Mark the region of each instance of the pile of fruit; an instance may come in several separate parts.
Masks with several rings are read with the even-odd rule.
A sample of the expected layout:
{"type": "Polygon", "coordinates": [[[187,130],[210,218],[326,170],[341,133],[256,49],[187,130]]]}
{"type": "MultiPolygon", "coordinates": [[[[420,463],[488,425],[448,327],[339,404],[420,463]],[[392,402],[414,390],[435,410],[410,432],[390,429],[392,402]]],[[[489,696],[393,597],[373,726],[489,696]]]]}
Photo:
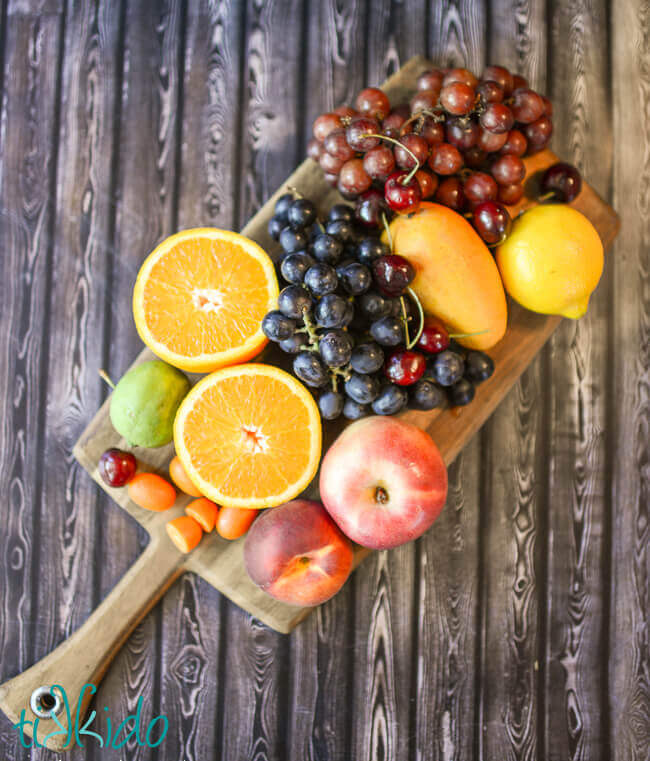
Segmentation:
{"type": "Polygon", "coordinates": [[[419,537],[439,515],[447,496],[447,474],[441,454],[429,434],[393,416],[406,408],[430,410],[443,404],[466,405],[474,398],[477,385],[494,374],[494,362],[485,352],[502,340],[507,326],[507,293],[523,307],[542,313],[581,317],[603,269],[603,248],[597,233],[586,217],[567,205],[581,190],[578,170],[562,162],[549,167],[540,180],[539,205],[511,219],[509,209],[522,198],[526,168],[521,157],[544,149],[552,135],[551,103],[501,66],[489,66],[480,80],[464,68],[424,72],[409,104],[391,107],[385,93],[371,87],[360,92],[353,109],[345,106],[317,118],[308,152],[351,204],[337,203],[319,220],[316,202],[291,189],[277,200],[268,230],[283,250],[277,266],[285,285],[280,291],[274,262],[255,242],[235,233],[209,228],[182,231],[162,242],[143,263],[134,288],[133,313],[139,335],[159,360],[143,363],[126,373],[114,389],[109,412],[114,427],[126,443],[103,453],[97,469],[109,487],[127,487],[131,500],[141,508],[176,515],[167,524],[167,535],[182,552],[189,552],[214,529],[226,540],[245,536],[244,559],[250,579],[275,598],[296,605],[317,605],[337,593],[353,566],[352,542],[374,549],[388,549],[419,537]],[[139,469],[133,448],[162,447],[174,443],[168,478],[139,469]],[[249,362],[271,340],[292,358],[293,375],[275,366],[249,362]],[[322,421],[342,416],[352,421],[322,457],[322,421]],[[320,502],[297,499],[315,477],[320,464],[320,502]],[[193,388],[183,371],[207,373],[193,388]],[[187,496],[179,506],[177,489],[187,496]]]}
{"type": "Polygon", "coordinates": [[[277,200],[268,229],[279,240],[283,253],[279,272],[288,285],[279,293],[277,309],[268,313],[261,324],[265,335],[294,357],[293,372],[306,385],[319,390],[318,404],[323,419],[333,420],[342,415],[351,421],[370,414],[393,415],[408,407],[426,411],[442,405],[445,389],[453,406],[466,405],[474,398],[474,384],[490,377],[495,366],[489,356],[479,351],[465,352],[460,345],[449,341],[468,336],[450,334],[439,320],[424,317],[418,296],[410,287],[416,273],[412,263],[391,251],[389,245],[355,223],[353,207],[343,204],[334,204],[324,222],[318,219],[314,202],[289,192],[277,200]]]}
{"type": "MultiPolygon", "coordinates": [[[[326,178],[346,199],[356,199],[356,214],[361,221],[377,224],[383,211],[405,213],[417,211],[422,200],[432,199],[459,212],[466,211],[480,235],[490,246],[500,242],[508,232],[511,220],[506,206],[517,204],[524,195],[523,181],[526,172],[522,157],[546,149],[553,131],[551,101],[528,86],[526,79],[500,66],[487,66],[480,79],[465,68],[435,69],[423,73],[417,80],[417,91],[408,103],[391,105],[385,93],[378,88],[365,88],[357,95],[354,108],[342,106],[315,119],[307,152],[322,168],[326,178]]],[[[569,167],[558,171],[542,192],[557,191],[557,200],[570,201],[580,191],[579,176],[569,167]]]]}

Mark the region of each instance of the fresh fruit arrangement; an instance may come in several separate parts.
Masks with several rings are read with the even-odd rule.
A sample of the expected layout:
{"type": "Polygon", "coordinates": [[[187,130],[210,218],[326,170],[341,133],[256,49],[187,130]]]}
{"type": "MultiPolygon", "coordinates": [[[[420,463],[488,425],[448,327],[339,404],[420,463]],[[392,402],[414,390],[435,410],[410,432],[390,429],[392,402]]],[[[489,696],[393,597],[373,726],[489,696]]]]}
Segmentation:
{"type": "MultiPolygon", "coordinates": [[[[318,220],[315,203],[292,192],[279,197],[269,227],[284,249],[279,270],[287,285],[279,293],[277,307],[266,315],[261,323],[264,335],[293,357],[293,372],[304,384],[319,391],[318,403],[321,416],[328,421],[343,416],[351,421],[371,414],[394,415],[409,407],[426,411],[442,405],[446,390],[453,405],[467,404],[474,397],[473,384],[490,377],[494,364],[483,352],[466,352],[457,342],[450,349],[450,340],[471,339],[472,330],[449,334],[443,322],[424,318],[416,282],[424,282],[420,295],[428,296],[429,288],[439,290],[428,268],[419,264],[417,269],[409,258],[392,252],[402,241],[419,240],[397,225],[415,226],[413,219],[397,218],[385,231],[386,241],[357,227],[352,206],[335,204],[324,221],[318,220]],[[464,370],[479,361],[491,371],[473,377],[464,370]]],[[[481,281],[471,308],[477,336],[492,332],[490,326],[498,322],[491,346],[505,332],[505,298],[494,259],[465,220],[446,208],[426,204],[454,217],[469,231],[486,262],[472,261],[466,278],[481,281]],[[478,310],[477,303],[491,304],[490,299],[480,299],[480,290],[487,288],[486,274],[491,276],[500,297],[498,317],[478,310]]],[[[457,303],[448,311],[459,315],[457,303]]]]}
{"type": "Polygon", "coordinates": [[[308,156],[319,163],[328,182],[337,187],[343,198],[356,199],[356,217],[369,220],[388,210],[400,214],[417,211],[422,200],[432,199],[459,212],[468,211],[479,234],[489,244],[498,243],[509,229],[510,217],[506,207],[517,203],[524,196],[525,167],[521,156],[534,154],[547,147],[553,132],[551,101],[530,88],[526,79],[501,66],[490,65],[484,70],[480,78],[465,68],[435,69],[422,73],[416,83],[417,90],[409,102],[390,105],[387,95],[378,88],[366,87],[357,96],[354,107],[342,106],[317,117],[313,125],[313,137],[306,148],[308,156]]]}
{"type": "Polygon", "coordinates": [[[447,497],[447,472],[440,452],[427,432],[393,416],[405,410],[468,405],[496,367],[487,352],[505,336],[508,317],[506,294],[531,311],[577,318],[583,314],[603,269],[603,246],[591,223],[569,204],[581,191],[581,176],[574,166],[561,162],[547,168],[538,180],[538,205],[511,218],[523,196],[526,166],[521,158],[545,149],[553,132],[551,102],[502,66],[487,66],[480,79],[466,69],[433,69],[422,74],[409,104],[392,105],[381,89],[365,88],[351,107],[343,106],[316,118],[307,152],[349,203],[335,203],[319,218],[322,198],[307,198],[292,187],[277,199],[267,230],[282,251],[276,264],[254,241],[227,231],[205,228],[183,231],[162,242],[144,261],[133,290],[133,315],[140,337],[160,359],[129,370],[113,389],[110,420],[129,446],[160,447],[173,441],[176,453],[169,465],[169,480],[156,473],[139,472],[135,453],[112,447],[99,458],[98,473],[111,488],[126,487],[131,500],[143,509],[162,513],[176,504],[177,488],[192,500],[165,527],[170,540],[183,553],[191,552],[211,531],[230,541],[245,537],[244,562],[251,580],[275,599],[294,605],[316,605],[333,596],[347,580],[353,565],[353,542],[371,549],[388,549],[420,537],[438,517],[447,497]],[[249,362],[271,341],[290,358],[293,375],[275,366],[249,362]],[[353,421],[329,448],[321,462],[322,422],[342,418],[353,421]],[[298,498],[314,478],[320,464],[320,502],[298,498]],[[181,370],[209,373],[193,387],[181,370]]]}

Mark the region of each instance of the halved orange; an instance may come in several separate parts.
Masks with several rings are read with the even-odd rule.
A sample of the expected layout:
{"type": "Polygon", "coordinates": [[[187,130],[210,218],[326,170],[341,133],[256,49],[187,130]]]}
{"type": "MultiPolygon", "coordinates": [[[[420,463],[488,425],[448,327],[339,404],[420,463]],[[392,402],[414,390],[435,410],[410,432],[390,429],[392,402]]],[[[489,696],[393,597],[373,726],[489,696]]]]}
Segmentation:
{"type": "Polygon", "coordinates": [[[272,260],[256,243],[239,234],[214,228],[196,228],[180,232],[166,239],[147,257],[140,270],[134,287],[133,309],[136,328],[144,343],[160,358],[177,367],[190,372],[210,372],[218,368],[246,361],[257,355],[268,342],[260,327],[264,314],[277,307],[278,285],[272,260]]]}
{"type": "Polygon", "coordinates": [[[205,497],[223,506],[252,509],[273,507],[293,499],[305,489],[317,472],[321,451],[321,423],[317,406],[311,394],[296,378],[279,368],[255,363],[219,369],[200,381],[188,394],[179,407],[174,424],[174,440],[177,454],[189,478],[205,497]]]}

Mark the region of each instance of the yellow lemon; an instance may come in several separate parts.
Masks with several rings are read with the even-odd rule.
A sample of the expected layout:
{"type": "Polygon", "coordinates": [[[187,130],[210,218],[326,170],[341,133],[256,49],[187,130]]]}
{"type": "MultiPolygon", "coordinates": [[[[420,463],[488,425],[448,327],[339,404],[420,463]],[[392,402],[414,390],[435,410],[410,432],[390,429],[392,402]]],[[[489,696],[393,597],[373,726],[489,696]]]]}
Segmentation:
{"type": "Polygon", "coordinates": [[[570,206],[559,204],[543,204],[528,210],[515,220],[510,235],[497,249],[496,258],[506,291],[520,304],[531,311],[548,314],[556,314],[575,319],[586,314],[590,295],[597,285],[603,270],[604,258],[603,246],[597,231],[586,217],[570,206]]]}

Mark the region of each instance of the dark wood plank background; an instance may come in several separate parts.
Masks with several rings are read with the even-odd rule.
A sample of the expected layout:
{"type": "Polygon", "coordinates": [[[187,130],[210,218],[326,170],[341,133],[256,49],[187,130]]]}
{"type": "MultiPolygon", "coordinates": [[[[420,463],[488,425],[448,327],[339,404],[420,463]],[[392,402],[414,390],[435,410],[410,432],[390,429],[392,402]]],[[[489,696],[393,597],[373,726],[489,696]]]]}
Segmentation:
{"type": "MultiPolygon", "coordinates": [[[[578,165],[590,183],[620,211],[623,227],[587,316],[576,324],[568,320],[451,470],[449,503],[432,532],[415,544],[371,557],[340,594],[287,637],[271,632],[196,578],[185,576],[136,630],[104,681],[96,703],[120,721],[144,695],[146,718],[165,712],[170,734],[159,749],[73,750],[68,758],[185,761],[289,759],[333,760],[569,759],[633,761],[650,757],[649,573],[650,433],[650,7],[647,0],[393,0],[277,0],[158,0],[3,0],[0,21],[0,485],[0,682],[49,652],[81,623],[136,558],[147,540],[142,531],[98,489],[72,459],[72,445],[106,395],[96,369],[119,376],[140,349],[130,310],[131,287],[142,257],[163,237],[181,227],[209,224],[239,229],[302,157],[313,117],[388,75],[414,54],[480,71],[486,62],[505,63],[530,78],[555,101],[554,150],[578,165]]],[[[48,751],[24,751],[4,715],[0,719],[1,759],[53,758],[48,751]]]]}

